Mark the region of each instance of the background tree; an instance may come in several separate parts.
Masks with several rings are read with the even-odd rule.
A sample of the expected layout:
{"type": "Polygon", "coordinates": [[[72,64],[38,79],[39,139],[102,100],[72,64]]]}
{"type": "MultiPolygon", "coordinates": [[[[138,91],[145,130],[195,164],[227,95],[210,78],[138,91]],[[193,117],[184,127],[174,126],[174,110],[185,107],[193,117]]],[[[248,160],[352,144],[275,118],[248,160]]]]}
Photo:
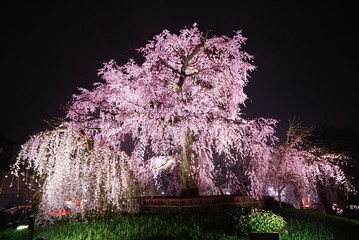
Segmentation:
{"type": "Polygon", "coordinates": [[[127,205],[123,205],[123,199],[128,199],[129,191],[131,184],[127,170],[127,155],[119,151],[114,151],[103,146],[92,149],[91,144],[83,135],[73,131],[69,123],[64,123],[56,129],[42,132],[35,135],[23,145],[15,163],[12,166],[11,172],[21,180],[34,192],[34,196],[39,196],[38,207],[40,219],[49,219],[49,213],[58,214],[56,210],[63,210],[68,208],[72,211],[84,211],[93,210],[101,214],[111,207],[124,210],[127,205]],[[28,169],[32,170],[33,174],[27,174],[28,169]],[[36,195],[35,191],[41,191],[36,195]]]}
{"type": "MultiPolygon", "coordinates": [[[[352,128],[338,128],[327,126],[318,126],[313,131],[314,139],[319,147],[330,148],[328,149],[343,153],[350,158],[348,164],[343,166],[342,169],[346,175],[351,176],[351,181],[356,189],[359,189],[359,133],[356,129],[352,128]]],[[[340,191],[340,195],[342,204],[356,204],[359,200],[359,196],[354,192],[349,194],[341,193],[340,191]]],[[[329,206],[327,206],[326,210],[329,211],[329,206]]],[[[325,197],[325,194],[322,195],[325,197]]]]}
{"type": "MultiPolygon", "coordinates": [[[[347,163],[347,157],[339,154],[328,153],[324,148],[320,148],[313,145],[309,140],[311,134],[311,130],[300,126],[300,122],[293,120],[290,125],[286,135],[286,141],[282,144],[278,144],[274,149],[270,163],[270,168],[267,175],[268,183],[267,187],[270,191],[275,193],[275,197],[279,201],[279,205],[282,206],[282,201],[298,206],[302,197],[310,197],[312,202],[319,204],[321,199],[318,190],[318,186],[324,187],[327,193],[331,193],[340,187],[348,191],[355,191],[347,180],[341,166],[347,163]]],[[[329,199],[333,204],[336,194],[330,194],[329,199]]]]}
{"type": "Polygon", "coordinates": [[[241,118],[241,110],[247,97],[243,90],[248,80],[248,72],[256,68],[250,63],[253,57],[241,50],[245,39],[239,30],[231,37],[208,37],[209,32],[201,33],[196,24],[191,28],[183,28],[178,35],[165,30],[144,47],[137,50],[144,55],[144,61],[141,65],[132,60],[120,67],[113,61],[107,62],[99,72],[104,82],[96,83],[93,90],[80,89],[81,93],[73,96],[67,116],[74,124],[76,130],[83,132],[89,138],[94,139],[95,147],[106,145],[118,150],[123,149],[127,138],[133,141],[133,150],[129,151],[131,172],[143,183],[149,182],[144,172],[149,170],[149,159],[158,156],[175,156],[176,166],[180,169],[181,189],[198,188],[201,194],[220,193],[219,179],[227,179],[220,184],[233,191],[240,190],[244,194],[255,196],[261,195],[264,178],[268,165],[269,145],[273,139],[275,119],[246,119],[241,118]],[[222,160],[215,163],[215,155],[222,160]]]}

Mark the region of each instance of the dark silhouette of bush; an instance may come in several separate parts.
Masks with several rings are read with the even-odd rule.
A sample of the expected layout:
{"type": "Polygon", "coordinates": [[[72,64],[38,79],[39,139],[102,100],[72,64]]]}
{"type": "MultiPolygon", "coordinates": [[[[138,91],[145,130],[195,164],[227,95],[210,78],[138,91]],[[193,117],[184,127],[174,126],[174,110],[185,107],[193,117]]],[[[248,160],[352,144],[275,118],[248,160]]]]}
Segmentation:
{"type": "Polygon", "coordinates": [[[0,211],[0,228],[3,228],[4,227],[9,223],[10,219],[9,213],[8,213],[4,211],[0,211]]]}

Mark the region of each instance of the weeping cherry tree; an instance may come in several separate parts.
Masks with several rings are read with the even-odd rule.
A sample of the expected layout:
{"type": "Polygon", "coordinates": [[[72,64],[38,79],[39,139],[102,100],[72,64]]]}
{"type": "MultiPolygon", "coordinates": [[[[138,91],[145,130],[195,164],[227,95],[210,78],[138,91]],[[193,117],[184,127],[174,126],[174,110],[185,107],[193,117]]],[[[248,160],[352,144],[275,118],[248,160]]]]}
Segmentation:
{"type": "MultiPolygon", "coordinates": [[[[320,205],[321,201],[320,193],[318,190],[319,187],[325,188],[327,193],[333,192],[337,189],[342,189],[347,192],[351,192],[355,191],[340,166],[347,165],[348,158],[343,155],[335,153],[331,153],[314,145],[309,140],[311,133],[310,129],[302,127],[298,121],[292,121],[287,132],[285,142],[274,147],[270,162],[270,167],[267,176],[267,189],[271,189],[269,195],[273,195],[279,202],[280,208],[282,205],[282,201],[293,205],[298,206],[302,198],[310,198],[313,203],[320,205]]],[[[336,195],[335,193],[328,197],[333,204],[336,200],[336,195]]]]}
{"type": "Polygon", "coordinates": [[[98,147],[95,149],[91,149],[91,143],[81,134],[72,130],[70,124],[64,123],[56,129],[42,132],[35,135],[23,145],[15,163],[10,171],[22,181],[34,192],[39,192],[39,198],[38,215],[45,220],[50,218],[51,215],[62,215],[62,211],[67,208],[74,212],[95,211],[99,213],[105,212],[110,205],[120,210],[127,206],[122,205],[123,199],[128,197],[129,180],[126,166],[128,157],[125,153],[119,151],[117,152],[105,147],[98,147]],[[27,172],[31,169],[31,173],[27,172]]]}
{"type": "Polygon", "coordinates": [[[145,184],[152,174],[145,174],[144,168],[150,173],[148,158],[165,156],[171,156],[180,172],[179,187],[183,192],[187,189],[199,189],[199,193],[204,195],[220,193],[223,186],[233,192],[239,190],[244,194],[255,196],[261,195],[264,178],[268,165],[270,150],[269,144],[273,141],[275,120],[262,118],[258,119],[243,119],[241,113],[247,97],[243,90],[248,81],[248,73],[256,68],[251,63],[253,57],[241,49],[246,39],[242,35],[241,31],[236,31],[233,37],[217,36],[209,37],[209,32],[202,33],[195,23],[192,28],[184,28],[177,35],[165,30],[138,51],[144,55],[144,62],[140,64],[132,60],[121,66],[117,65],[113,60],[106,63],[99,73],[103,81],[96,83],[93,90],[82,89],[80,94],[74,95],[67,115],[77,130],[85,133],[87,137],[94,139],[95,148],[104,145],[110,146],[114,149],[123,149],[127,138],[132,139],[134,147],[130,155],[130,168],[136,179],[145,184]]]}

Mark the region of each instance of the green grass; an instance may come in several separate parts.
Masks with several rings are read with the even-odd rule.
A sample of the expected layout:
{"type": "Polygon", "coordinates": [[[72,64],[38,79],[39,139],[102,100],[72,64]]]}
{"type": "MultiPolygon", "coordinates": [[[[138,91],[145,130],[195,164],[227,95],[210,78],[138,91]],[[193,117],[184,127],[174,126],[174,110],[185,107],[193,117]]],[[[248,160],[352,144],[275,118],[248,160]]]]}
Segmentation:
{"type": "Polygon", "coordinates": [[[30,239],[30,234],[29,230],[25,229],[21,230],[15,230],[11,228],[3,230],[0,230],[0,240],[26,240],[30,239]]]}
{"type": "MultiPolygon", "coordinates": [[[[230,240],[239,239],[233,232],[226,219],[226,213],[207,214],[203,213],[202,214],[182,215],[178,214],[164,215],[148,215],[120,216],[110,219],[91,220],[85,223],[78,222],[62,223],[56,225],[44,227],[39,227],[35,229],[35,238],[42,237],[48,240],[89,240],[104,239],[109,240],[114,239],[119,240],[123,239],[128,240],[166,240],[197,239],[230,240]]],[[[306,210],[288,209],[290,208],[278,209],[270,209],[285,218],[288,223],[286,228],[286,232],[281,234],[281,240],[325,240],[332,239],[351,240],[358,239],[359,233],[359,221],[347,219],[341,217],[324,214],[306,210]]],[[[24,240],[29,239],[28,230],[24,230],[16,231],[12,229],[0,231],[0,239],[24,240]]]]}
{"type": "Polygon", "coordinates": [[[277,214],[283,216],[288,223],[286,229],[287,233],[281,234],[281,239],[286,240],[308,239],[319,240],[337,239],[346,240],[354,240],[359,239],[359,221],[345,218],[333,215],[325,214],[308,210],[300,210],[292,208],[284,208],[280,209],[276,208],[272,210],[277,214]]]}
{"type": "MultiPolygon", "coordinates": [[[[35,234],[40,237],[44,237],[45,239],[64,240],[76,239],[80,240],[91,239],[106,239],[110,240],[114,239],[134,239],[138,240],[161,239],[165,240],[170,239],[236,239],[233,237],[222,234],[218,231],[212,232],[207,227],[213,223],[213,215],[199,214],[195,215],[160,215],[124,216],[111,219],[105,219],[93,221],[86,223],[73,222],[62,226],[57,226],[42,228],[38,229],[35,234]],[[203,229],[208,229],[208,231],[204,231],[203,229]]],[[[223,229],[223,225],[220,229],[223,229]]]]}

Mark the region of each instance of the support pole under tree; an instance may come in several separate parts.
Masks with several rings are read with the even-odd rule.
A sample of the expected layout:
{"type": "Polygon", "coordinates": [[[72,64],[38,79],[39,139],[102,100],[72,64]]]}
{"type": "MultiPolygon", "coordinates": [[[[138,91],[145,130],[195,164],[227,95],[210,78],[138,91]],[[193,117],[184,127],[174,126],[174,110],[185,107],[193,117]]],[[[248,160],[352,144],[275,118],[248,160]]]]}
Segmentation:
{"type": "Polygon", "coordinates": [[[30,217],[29,220],[29,226],[30,236],[30,240],[32,240],[34,235],[35,219],[35,217],[30,217]]]}
{"type": "Polygon", "coordinates": [[[285,186],[279,187],[278,185],[278,199],[279,207],[282,208],[282,191],[284,190],[285,186]]]}

